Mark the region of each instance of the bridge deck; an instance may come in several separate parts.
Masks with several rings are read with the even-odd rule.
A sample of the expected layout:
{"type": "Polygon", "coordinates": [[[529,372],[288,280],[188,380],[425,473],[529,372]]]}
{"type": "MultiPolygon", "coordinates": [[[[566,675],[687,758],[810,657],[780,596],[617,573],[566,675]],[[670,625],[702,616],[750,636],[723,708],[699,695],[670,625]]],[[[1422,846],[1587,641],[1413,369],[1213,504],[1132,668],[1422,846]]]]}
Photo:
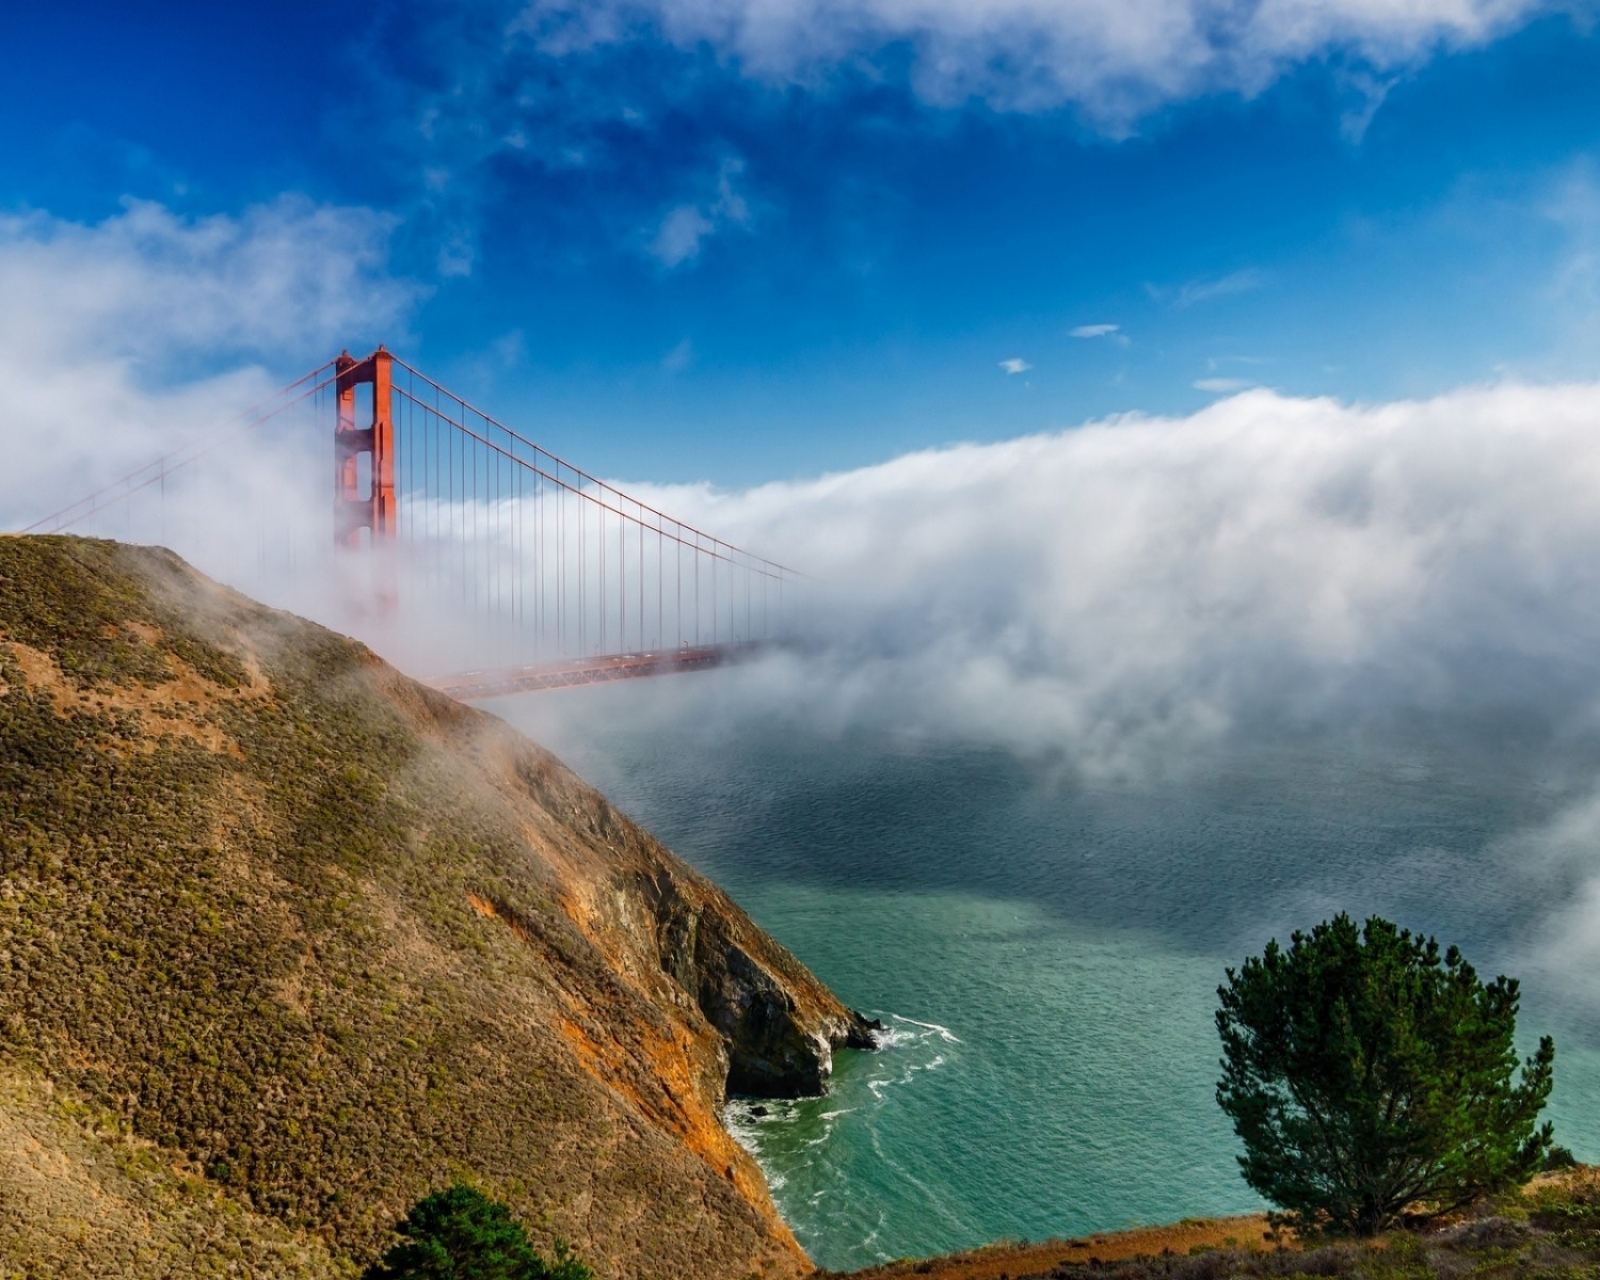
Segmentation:
{"type": "Polygon", "coordinates": [[[709,669],[748,659],[771,646],[762,642],[742,642],[718,645],[685,647],[680,649],[596,656],[548,664],[475,671],[424,679],[425,684],[460,701],[467,702],[521,693],[573,687],[651,676],[709,669]]]}

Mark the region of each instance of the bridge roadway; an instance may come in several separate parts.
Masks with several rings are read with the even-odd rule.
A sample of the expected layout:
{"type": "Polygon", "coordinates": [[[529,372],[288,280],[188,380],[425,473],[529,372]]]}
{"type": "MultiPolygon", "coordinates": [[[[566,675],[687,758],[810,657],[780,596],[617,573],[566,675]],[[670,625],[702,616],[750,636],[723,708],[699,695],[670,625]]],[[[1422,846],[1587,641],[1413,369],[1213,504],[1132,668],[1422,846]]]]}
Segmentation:
{"type": "Polygon", "coordinates": [[[480,670],[425,679],[424,684],[465,703],[514,694],[572,687],[651,676],[709,669],[752,658],[773,646],[768,642],[759,641],[685,647],[676,649],[597,656],[540,665],[480,670]]]}

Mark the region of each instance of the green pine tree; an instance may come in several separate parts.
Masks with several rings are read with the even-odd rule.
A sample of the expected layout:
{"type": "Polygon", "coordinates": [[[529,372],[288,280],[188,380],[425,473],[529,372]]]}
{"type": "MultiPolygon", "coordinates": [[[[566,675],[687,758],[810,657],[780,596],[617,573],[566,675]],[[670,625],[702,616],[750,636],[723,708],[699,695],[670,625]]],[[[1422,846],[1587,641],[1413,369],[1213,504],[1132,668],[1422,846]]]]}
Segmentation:
{"type": "Polygon", "coordinates": [[[592,1271],[572,1255],[565,1244],[557,1241],[555,1263],[549,1264],[532,1248],[524,1228],[511,1217],[508,1207],[459,1182],[418,1201],[396,1230],[404,1238],[389,1249],[380,1262],[366,1270],[363,1280],[594,1280],[592,1271]]]}
{"type": "Polygon", "coordinates": [[[1274,942],[1237,972],[1229,968],[1216,1018],[1224,1053],[1217,1098],[1246,1148],[1240,1166],[1248,1184],[1284,1211],[1299,1230],[1328,1228],[1369,1236],[1409,1213],[1443,1212],[1527,1180],[1538,1170],[1551,1143],[1551,1126],[1536,1123],[1552,1084],[1554,1044],[1546,1037],[1515,1080],[1518,1063],[1513,1038],[1519,1002],[1517,981],[1500,976],[1486,986],[1454,946],[1441,957],[1439,946],[1374,917],[1360,929],[1344,914],[1305,933],[1295,933],[1286,952],[1274,942]]]}

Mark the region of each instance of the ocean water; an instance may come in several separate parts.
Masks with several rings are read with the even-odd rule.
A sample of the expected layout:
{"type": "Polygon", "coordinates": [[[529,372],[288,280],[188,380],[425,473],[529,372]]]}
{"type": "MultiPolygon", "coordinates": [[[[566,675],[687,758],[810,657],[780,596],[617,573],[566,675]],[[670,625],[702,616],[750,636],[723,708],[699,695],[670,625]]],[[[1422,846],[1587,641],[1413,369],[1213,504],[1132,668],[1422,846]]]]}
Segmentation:
{"type": "Polygon", "coordinates": [[[1545,742],[1525,725],[1433,725],[1237,742],[1175,772],[1096,780],[1061,760],[1020,758],[1000,749],[707,719],[698,713],[622,686],[506,702],[494,708],[541,740],[731,894],[851,1005],[882,1019],[889,1030],[879,1052],[840,1054],[828,1096],[794,1103],[735,1100],[726,1119],[764,1167],[780,1210],[814,1260],[839,1269],[1007,1239],[1037,1239],[1260,1207],[1236,1173],[1234,1137],[1216,1105],[1215,992],[1226,966],[1337,911],[1380,914],[1460,944],[1481,969],[1524,977],[1523,1033],[1557,1035],[1556,1135],[1582,1158],[1600,1159],[1600,1039],[1587,979],[1548,954],[1553,912],[1572,906],[1586,863],[1547,852],[1600,780],[1600,746],[1545,742]]]}

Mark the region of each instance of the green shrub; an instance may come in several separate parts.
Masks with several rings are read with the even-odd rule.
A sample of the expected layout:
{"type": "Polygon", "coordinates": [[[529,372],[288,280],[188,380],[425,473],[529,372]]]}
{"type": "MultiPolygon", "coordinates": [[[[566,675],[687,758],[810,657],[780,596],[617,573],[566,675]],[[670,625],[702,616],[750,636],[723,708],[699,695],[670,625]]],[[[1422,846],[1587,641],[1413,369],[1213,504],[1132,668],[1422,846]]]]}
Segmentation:
{"type": "Polygon", "coordinates": [[[593,1280],[593,1272],[570,1254],[565,1245],[557,1242],[555,1264],[548,1264],[531,1246],[524,1228],[511,1217],[508,1207],[459,1182],[418,1201],[396,1230],[405,1238],[388,1250],[381,1261],[364,1272],[364,1280],[593,1280]]]}

